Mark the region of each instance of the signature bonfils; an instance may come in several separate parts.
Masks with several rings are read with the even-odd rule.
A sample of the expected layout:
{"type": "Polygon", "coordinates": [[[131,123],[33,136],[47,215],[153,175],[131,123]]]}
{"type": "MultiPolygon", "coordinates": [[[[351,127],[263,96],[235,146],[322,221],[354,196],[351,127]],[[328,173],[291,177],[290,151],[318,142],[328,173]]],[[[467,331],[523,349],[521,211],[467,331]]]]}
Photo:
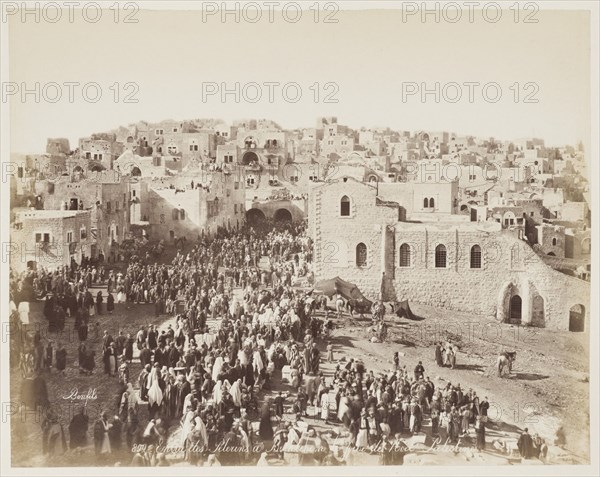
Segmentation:
{"type": "Polygon", "coordinates": [[[68,394],[62,396],[62,398],[66,400],[77,401],[84,401],[86,402],[90,400],[96,400],[98,397],[96,388],[90,388],[85,392],[79,392],[79,389],[76,387],[72,388],[68,394]]]}

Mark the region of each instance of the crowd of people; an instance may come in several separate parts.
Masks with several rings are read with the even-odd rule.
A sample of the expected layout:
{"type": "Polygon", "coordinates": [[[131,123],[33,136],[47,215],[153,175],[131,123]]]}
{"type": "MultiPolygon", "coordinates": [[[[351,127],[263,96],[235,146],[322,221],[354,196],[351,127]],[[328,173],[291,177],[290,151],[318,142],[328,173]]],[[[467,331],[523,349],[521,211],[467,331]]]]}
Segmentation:
{"type": "MultiPolygon", "coordinates": [[[[303,224],[251,227],[201,240],[179,251],[170,264],[131,262],[124,272],[62,267],[53,272],[33,272],[21,277],[11,275],[11,290],[14,298],[30,287],[43,286],[48,293],[43,312],[53,330],[61,330],[66,318],[74,320],[80,342],[78,360],[80,373],[94,373],[96,349],[87,336],[94,316],[113,312],[116,303],[153,303],[157,323],[140,327],[137,333],[102,334],[101,345],[103,371],[118,382],[113,403],[93,424],[93,444],[98,459],[107,462],[130,458],[132,465],[169,465],[167,446],[178,445],[182,458],[192,465],[268,464],[270,458],[282,459],[284,452],[298,452],[302,464],[344,465],[342,451],[330,448],[331,436],[345,438],[346,447],[358,452],[376,453],[384,464],[399,464],[408,450],[402,440],[429,428],[431,436],[447,443],[468,442],[474,430],[476,449],[485,450],[488,401],[471,389],[465,390],[458,384],[434,385],[420,361],[411,372],[395,353],[393,370],[376,374],[359,359],[342,357],[332,374],[322,372],[323,362],[334,363],[335,337],[330,336],[334,323],[316,312],[327,302],[293,285],[299,279],[309,276],[312,248],[303,224]],[[101,291],[94,298],[89,289],[92,284],[103,281],[107,285],[106,305],[101,291]],[[171,318],[161,326],[158,318],[166,314],[171,318]],[[309,418],[320,421],[318,426],[306,423],[309,418]]],[[[63,373],[67,355],[60,342],[56,351],[35,335],[32,343],[20,344],[32,357],[34,374],[52,366],[63,373]]],[[[49,453],[56,452],[66,433],[51,411],[44,422],[44,449],[49,453]]],[[[69,423],[70,447],[85,447],[89,420],[84,408],[69,423]]],[[[455,348],[436,344],[435,360],[439,366],[455,366],[455,348]]],[[[377,321],[384,321],[385,307],[376,308],[377,321]]]]}

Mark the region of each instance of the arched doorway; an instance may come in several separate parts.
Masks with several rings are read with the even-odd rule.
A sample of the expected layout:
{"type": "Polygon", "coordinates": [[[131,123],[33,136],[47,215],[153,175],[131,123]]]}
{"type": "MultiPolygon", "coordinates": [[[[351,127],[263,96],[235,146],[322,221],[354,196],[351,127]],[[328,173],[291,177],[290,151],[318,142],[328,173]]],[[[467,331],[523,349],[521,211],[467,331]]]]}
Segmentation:
{"type": "Polygon", "coordinates": [[[131,175],[134,177],[139,177],[143,174],[141,174],[141,171],[138,166],[133,166],[131,170],[131,175]]]}
{"type": "Polygon", "coordinates": [[[277,221],[292,221],[292,215],[288,209],[282,208],[275,211],[274,216],[274,220],[277,221]]]}
{"type": "Polygon", "coordinates": [[[249,165],[254,162],[254,163],[258,163],[259,161],[258,155],[255,152],[249,151],[242,156],[242,164],[245,165],[249,165]]]}
{"type": "Polygon", "coordinates": [[[512,323],[521,323],[522,317],[522,300],[519,295],[515,295],[511,297],[509,307],[509,321],[512,323]]]}
{"type": "Polygon", "coordinates": [[[582,304],[577,304],[572,306],[569,313],[569,331],[574,332],[583,332],[585,328],[585,308],[582,304]]]}
{"type": "Polygon", "coordinates": [[[250,224],[257,224],[266,220],[265,214],[260,209],[252,208],[246,212],[246,221],[250,224]]]}
{"type": "Polygon", "coordinates": [[[531,325],[539,327],[545,327],[545,312],[544,301],[543,297],[539,295],[534,295],[532,302],[532,318],[531,325]]]}

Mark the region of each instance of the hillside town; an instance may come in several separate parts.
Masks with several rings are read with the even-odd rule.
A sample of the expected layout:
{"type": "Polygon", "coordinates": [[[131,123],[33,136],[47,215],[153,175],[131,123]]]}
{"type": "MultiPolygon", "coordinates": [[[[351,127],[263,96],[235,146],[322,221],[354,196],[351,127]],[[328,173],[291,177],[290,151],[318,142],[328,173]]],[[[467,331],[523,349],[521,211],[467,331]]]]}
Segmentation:
{"type": "Polygon", "coordinates": [[[443,131],[396,131],[386,127],[353,129],[332,117],[319,117],[313,126],[288,130],[269,119],[244,119],[229,123],[215,119],[143,121],[83,137],[75,145],[65,138],[49,138],[45,152],[11,157],[10,190],[11,198],[10,237],[11,377],[13,466],[314,465],[465,465],[576,464],[589,462],[589,345],[591,258],[589,158],[582,144],[551,147],[538,137],[504,140],[443,131]]]}

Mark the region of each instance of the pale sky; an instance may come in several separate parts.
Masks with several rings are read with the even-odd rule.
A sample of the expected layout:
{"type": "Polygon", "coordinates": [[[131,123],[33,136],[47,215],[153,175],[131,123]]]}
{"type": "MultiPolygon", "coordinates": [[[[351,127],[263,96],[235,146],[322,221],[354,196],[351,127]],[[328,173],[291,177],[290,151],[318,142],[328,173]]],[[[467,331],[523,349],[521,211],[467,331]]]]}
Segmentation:
{"type": "Polygon", "coordinates": [[[312,13],[305,11],[299,23],[288,23],[277,12],[273,24],[265,16],[258,23],[236,22],[232,15],[224,24],[216,14],[203,21],[201,11],[138,11],[136,24],[112,21],[112,12],[107,10],[96,24],[83,21],[78,11],[72,24],[65,17],[58,23],[21,21],[17,15],[9,19],[9,81],[31,88],[53,82],[61,84],[62,99],[53,104],[27,95],[24,103],[19,95],[11,97],[11,151],[25,153],[44,152],[47,137],[68,137],[74,149],[78,138],[140,120],[182,119],[216,117],[229,121],[238,118],[271,118],[286,128],[313,127],[318,116],[336,115],[341,123],[355,128],[385,126],[401,130],[441,130],[506,139],[536,136],[553,145],[590,141],[590,32],[588,12],[538,11],[538,23],[515,23],[507,11],[496,24],[483,21],[478,14],[474,23],[421,22],[420,17],[403,22],[400,10],[341,11],[336,14],[337,24],[313,22],[312,13]],[[274,103],[268,102],[268,86],[262,86],[263,99],[254,104],[243,99],[237,104],[231,94],[223,104],[218,94],[203,101],[202,83],[229,84],[255,82],[299,83],[303,96],[295,104],[284,100],[281,88],[275,88],[274,103]],[[498,82],[503,96],[496,104],[484,100],[480,87],[475,87],[474,103],[468,103],[468,87],[462,86],[463,98],[455,104],[443,99],[437,104],[431,94],[423,104],[419,94],[402,99],[403,83],[425,83],[432,89],[435,83],[498,82]],[[103,97],[96,103],[85,102],[77,85],[73,104],[68,101],[68,89],[63,82],[99,83],[103,97]],[[138,84],[137,104],[123,103],[124,88],[116,104],[110,87],[116,82],[138,84]],[[336,83],[338,104],[323,103],[324,84],[336,83]],[[536,83],[538,103],[523,103],[527,82],[536,83]],[[322,93],[316,104],[310,86],[318,82],[322,93]],[[515,104],[511,85],[520,83],[520,101],[515,104]]]}

